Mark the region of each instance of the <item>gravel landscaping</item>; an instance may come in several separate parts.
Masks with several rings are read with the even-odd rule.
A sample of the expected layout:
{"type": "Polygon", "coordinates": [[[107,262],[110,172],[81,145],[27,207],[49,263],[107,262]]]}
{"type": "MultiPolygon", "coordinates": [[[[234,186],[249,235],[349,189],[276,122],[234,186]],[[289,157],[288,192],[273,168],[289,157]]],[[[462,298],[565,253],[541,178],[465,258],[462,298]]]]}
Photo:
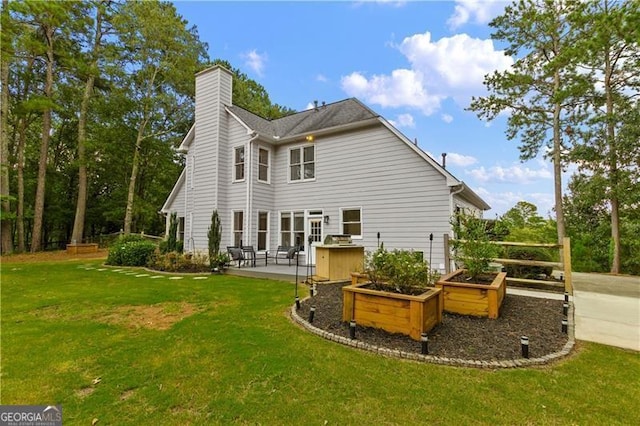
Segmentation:
{"type": "MultiPolygon", "coordinates": [[[[521,296],[508,294],[503,303],[498,320],[444,313],[442,323],[429,332],[428,354],[439,357],[467,359],[483,361],[496,361],[522,358],[520,340],[521,336],[527,336],[529,340],[529,358],[539,358],[562,350],[568,340],[568,335],[562,332],[562,301],[521,296]]],[[[308,319],[311,305],[316,307],[313,323],[315,327],[340,336],[349,337],[349,325],[341,322],[342,310],[342,284],[323,284],[317,286],[317,295],[301,302],[301,307],[298,313],[303,319],[308,319]]],[[[388,333],[374,328],[357,327],[356,338],[371,345],[408,352],[420,353],[421,344],[404,335],[388,333]]]]}

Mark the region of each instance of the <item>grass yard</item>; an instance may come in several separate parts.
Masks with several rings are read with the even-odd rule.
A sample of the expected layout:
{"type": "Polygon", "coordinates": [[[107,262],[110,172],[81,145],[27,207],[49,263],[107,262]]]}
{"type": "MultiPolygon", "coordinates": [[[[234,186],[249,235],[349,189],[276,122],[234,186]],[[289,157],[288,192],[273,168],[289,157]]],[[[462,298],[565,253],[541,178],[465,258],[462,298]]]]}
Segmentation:
{"type": "Polygon", "coordinates": [[[286,313],[293,302],[294,289],[291,283],[226,276],[183,277],[174,279],[131,268],[105,268],[99,260],[32,263],[1,263],[1,404],[62,404],[65,425],[112,424],[301,424],[310,425],[379,424],[622,424],[640,424],[640,356],[636,353],[594,344],[579,344],[577,353],[565,361],[544,368],[489,371],[439,366],[386,358],[344,347],[304,332],[289,320],[286,313]]]}

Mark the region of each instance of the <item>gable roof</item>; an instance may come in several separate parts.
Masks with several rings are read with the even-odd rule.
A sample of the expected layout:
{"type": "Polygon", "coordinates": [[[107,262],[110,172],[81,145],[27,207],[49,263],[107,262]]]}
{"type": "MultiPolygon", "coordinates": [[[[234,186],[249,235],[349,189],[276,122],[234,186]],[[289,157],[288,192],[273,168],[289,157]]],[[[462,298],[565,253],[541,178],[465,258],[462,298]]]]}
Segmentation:
{"type": "Polygon", "coordinates": [[[227,110],[252,129],[264,137],[271,138],[275,140],[284,139],[305,134],[365,121],[377,118],[379,116],[355,98],[351,98],[333,103],[324,105],[280,118],[272,120],[268,120],[235,105],[227,106],[227,110]]]}

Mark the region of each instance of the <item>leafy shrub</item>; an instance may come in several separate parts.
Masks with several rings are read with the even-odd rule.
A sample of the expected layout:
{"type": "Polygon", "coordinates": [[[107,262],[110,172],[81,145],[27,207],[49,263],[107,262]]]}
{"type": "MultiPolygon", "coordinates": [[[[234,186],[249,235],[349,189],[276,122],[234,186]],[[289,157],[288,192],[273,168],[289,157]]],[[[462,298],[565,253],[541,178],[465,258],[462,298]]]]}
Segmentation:
{"type": "MultiPolygon", "coordinates": [[[[522,278],[533,279],[537,278],[541,275],[548,277],[552,274],[553,268],[549,266],[508,265],[504,265],[508,276],[516,278],[522,278]]],[[[509,247],[506,251],[506,257],[511,259],[522,260],[553,261],[553,257],[547,250],[538,248],[518,248],[509,247]]]]}
{"type": "Polygon", "coordinates": [[[110,265],[125,266],[145,266],[156,249],[156,245],[140,236],[131,234],[122,236],[110,247],[106,264],[110,265]]]}
{"type": "Polygon", "coordinates": [[[176,252],[162,253],[158,250],[151,257],[148,264],[149,267],[155,270],[169,272],[209,272],[209,267],[206,255],[196,254],[197,255],[185,254],[176,252]]]}
{"type": "Polygon", "coordinates": [[[423,260],[422,256],[415,252],[410,250],[394,250],[390,252],[382,246],[372,253],[368,253],[365,263],[365,271],[373,283],[378,284],[387,284],[393,287],[399,293],[411,294],[413,288],[423,289],[429,286],[433,286],[437,278],[437,272],[431,271],[427,262],[423,260]]]}
{"type": "Polygon", "coordinates": [[[451,222],[455,235],[456,240],[452,243],[456,260],[460,261],[475,282],[479,275],[490,271],[490,263],[494,257],[496,258],[499,251],[497,247],[491,242],[489,233],[487,231],[487,222],[481,218],[474,215],[466,213],[462,211],[457,212],[451,222]]]}

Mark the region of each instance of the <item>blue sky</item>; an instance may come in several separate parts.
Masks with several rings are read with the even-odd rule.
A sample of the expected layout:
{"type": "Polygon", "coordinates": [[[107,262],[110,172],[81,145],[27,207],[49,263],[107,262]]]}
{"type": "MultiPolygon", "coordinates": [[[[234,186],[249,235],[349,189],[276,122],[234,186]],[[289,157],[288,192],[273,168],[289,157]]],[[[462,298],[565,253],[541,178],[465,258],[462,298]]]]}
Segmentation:
{"type": "Polygon", "coordinates": [[[210,58],[223,58],[265,87],[273,102],[297,110],[309,109],[314,100],[330,103],[351,97],[356,97],[392,123],[404,134],[439,161],[442,153],[447,153],[447,169],[470,186],[493,207],[484,217],[491,218],[502,214],[521,200],[536,204],[541,216],[553,215],[553,175],[551,161],[540,158],[523,163],[519,161],[518,140],[506,140],[504,116],[488,124],[479,120],[475,114],[465,110],[472,96],[484,96],[483,76],[495,70],[505,70],[514,60],[503,53],[504,47],[491,40],[488,22],[503,11],[507,2],[491,0],[457,0],[453,1],[377,1],[293,2],[271,1],[260,2],[174,1],[177,11],[192,25],[196,25],[201,39],[208,43],[210,58]]]}

